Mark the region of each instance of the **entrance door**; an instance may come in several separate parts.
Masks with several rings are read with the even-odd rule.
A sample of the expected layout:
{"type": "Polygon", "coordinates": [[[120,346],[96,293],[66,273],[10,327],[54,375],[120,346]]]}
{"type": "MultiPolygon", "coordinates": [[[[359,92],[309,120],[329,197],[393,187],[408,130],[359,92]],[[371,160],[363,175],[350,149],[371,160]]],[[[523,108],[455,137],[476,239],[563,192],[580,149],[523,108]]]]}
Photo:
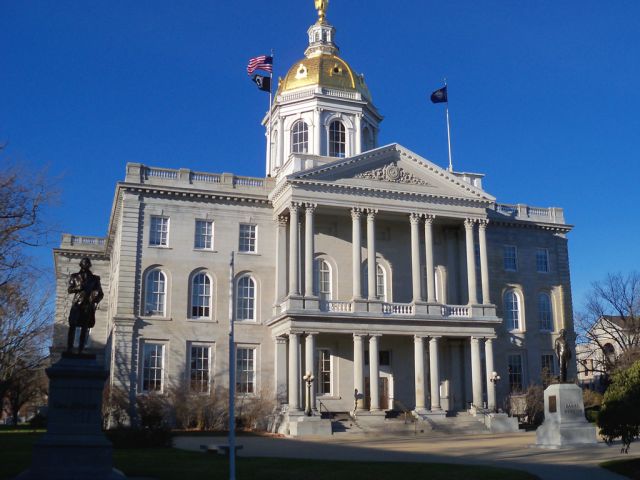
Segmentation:
{"type": "MultiPolygon", "coordinates": [[[[379,377],[379,405],[382,410],[389,410],[389,377],[379,377]]],[[[368,377],[365,383],[365,408],[370,409],[370,384],[368,377]]]]}

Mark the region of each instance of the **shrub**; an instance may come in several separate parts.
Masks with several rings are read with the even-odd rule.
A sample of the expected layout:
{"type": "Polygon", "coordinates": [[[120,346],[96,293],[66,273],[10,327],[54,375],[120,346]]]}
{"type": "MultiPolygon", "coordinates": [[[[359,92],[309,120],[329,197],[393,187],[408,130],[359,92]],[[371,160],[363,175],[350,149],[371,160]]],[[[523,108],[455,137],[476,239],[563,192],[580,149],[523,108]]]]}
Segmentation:
{"type": "Polygon", "coordinates": [[[122,388],[107,385],[103,391],[102,415],[103,419],[103,429],[122,428],[130,424],[129,410],[130,406],[128,392],[122,388]]]}
{"type": "Polygon", "coordinates": [[[541,385],[531,384],[526,391],[526,411],[527,423],[537,426],[543,422],[544,418],[544,391],[541,385]]]}
{"type": "Polygon", "coordinates": [[[224,389],[212,389],[210,394],[194,393],[185,385],[181,385],[170,388],[169,393],[169,401],[171,406],[172,422],[177,428],[186,429],[211,430],[223,430],[228,424],[228,392],[224,389]]]}
{"type": "Polygon", "coordinates": [[[272,417],[276,408],[277,404],[275,396],[270,390],[263,389],[254,396],[236,396],[236,426],[240,428],[263,431],[267,431],[270,418],[272,417]]]}
{"type": "Polygon", "coordinates": [[[640,392],[640,361],[637,361],[628,369],[615,373],[609,387],[605,393],[601,410],[598,416],[597,423],[606,442],[610,444],[617,438],[621,438],[623,445],[622,451],[628,453],[630,444],[639,435],[640,429],[640,392]]]}
{"type": "Polygon", "coordinates": [[[168,428],[170,422],[169,415],[171,408],[170,400],[164,395],[154,392],[143,395],[139,395],[136,399],[136,403],[140,426],[147,429],[161,429],[168,428]]]}

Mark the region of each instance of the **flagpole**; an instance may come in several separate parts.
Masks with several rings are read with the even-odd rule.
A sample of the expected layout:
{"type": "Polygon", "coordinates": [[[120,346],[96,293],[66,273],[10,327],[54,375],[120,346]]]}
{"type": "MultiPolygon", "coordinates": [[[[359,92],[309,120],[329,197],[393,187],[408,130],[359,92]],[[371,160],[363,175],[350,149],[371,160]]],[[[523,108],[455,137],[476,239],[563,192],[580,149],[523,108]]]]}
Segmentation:
{"type": "Polygon", "coordinates": [[[273,73],[273,65],[274,51],[275,50],[271,49],[272,64],[272,68],[270,73],[269,92],[269,106],[268,127],[268,131],[267,133],[268,137],[268,141],[267,143],[268,147],[268,151],[267,153],[269,161],[268,162],[268,170],[265,175],[269,176],[273,166],[272,149],[271,129],[272,111],[272,95],[273,73]]]}
{"type": "Polygon", "coordinates": [[[234,270],[234,253],[232,250],[231,254],[229,268],[229,364],[229,433],[228,437],[229,449],[229,480],[236,480],[236,475],[235,422],[235,378],[236,374],[235,367],[235,345],[234,334],[233,303],[234,294],[233,284],[234,270]]]}
{"type": "MultiPolygon", "coordinates": [[[[446,104],[445,110],[446,112],[447,129],[448,141],[448,150],[449,166],[448,170],[453,173],[452,158],[451,144],[450,131],[450,122],[448,104],[448,91],[447,89],[446,104]]],[[[447,86],[446,77],[444,80],[445,89],[447,86]]]]}

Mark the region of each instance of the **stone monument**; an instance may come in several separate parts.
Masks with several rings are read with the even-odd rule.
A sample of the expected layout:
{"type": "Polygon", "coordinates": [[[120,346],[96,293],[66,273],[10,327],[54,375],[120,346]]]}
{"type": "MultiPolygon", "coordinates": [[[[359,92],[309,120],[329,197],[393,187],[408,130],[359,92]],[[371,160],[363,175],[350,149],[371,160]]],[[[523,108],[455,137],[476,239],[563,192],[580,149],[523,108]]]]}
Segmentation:
{"type": "Polygon", "coordinates": [[[48,421],[47,432],[34,444],[31,468],[18,476],[15,480],[125,480],[124,474],[112,468],[112,446],[102,431],[102,400],[104,385],[110,373],[97,363],[95,355],[81,353],[86,342],[87,331],[95,321],[94,312],[103,296],[99,277],[90,273],[91,262],[87,257],[80,261],[81,271],[70,276],[68,292],[74,295],[69,321],[68,349],[59,361],[46,370],[50,382],[48,406],[48,421]],[[72,352],[76,327],[82,328],[78,353],[72,352]]]}
{"type": "Polygon", "coordinates": [[[566,331],[562,329],[555,345],[560,369],[560,383],[551,385],[544,390],[544,423],[536,430],[536,446],[544,448],[556,448],[597,443],[596,428],[585,419],[582,391],[576,384],[567,383],[567,366],[571,356],[570,346],[566,338],[566,331]]]}

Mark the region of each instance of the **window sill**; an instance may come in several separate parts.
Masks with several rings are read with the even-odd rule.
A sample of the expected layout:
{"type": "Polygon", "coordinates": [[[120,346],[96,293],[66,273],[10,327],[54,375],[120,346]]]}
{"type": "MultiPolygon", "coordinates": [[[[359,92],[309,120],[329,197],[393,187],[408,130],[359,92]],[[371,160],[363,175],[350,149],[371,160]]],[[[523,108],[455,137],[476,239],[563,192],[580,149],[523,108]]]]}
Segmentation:
{"type": "Polygon", "coordinates": [[[343,398],[340,396],[336,396],[328,394],[317,394],[316,397],[317,399],[324,400],[340,400],[343,398]]]}
{"type": "Polygon", "coordinates": [[[219,322],[215,319],[205,318],[187,318],[187,321],[191,323],[217,323],[219,322]]]}
{"type": "Polygon", "coordinates": [[[239,252],[235,252],[239,255],[259,256],[262,256],[257,252],[245,252],[237,251],[239,252]]]}
{"type": "Polygon", "coordinates": [[[195,248],[194,246],[193,251],[198,252],[214,253],[218,253],[218,251],[213,249],[201,248],[195,248]]]}
{"type": "Polygon", "coordinates": [[[241,320],[235,319],[234,322],[237,325],[245,324],[252,325],[256,325],[260,323],[256,320],[249,320],[245,319],[241,320]]]}
{"type": "Polygon", "coordinates": [[[171,247],[167,245],[148,245],[148,248],[166,250],[172,250],[172,247],[171,247]]]}
{"type": "Polygon", "coordinates": [[[139,317],[143,320],[150,321],[159,321],[166,322],[173,321],[172,317],[157,316],[149,315],[142,315],[139,317]]]}

